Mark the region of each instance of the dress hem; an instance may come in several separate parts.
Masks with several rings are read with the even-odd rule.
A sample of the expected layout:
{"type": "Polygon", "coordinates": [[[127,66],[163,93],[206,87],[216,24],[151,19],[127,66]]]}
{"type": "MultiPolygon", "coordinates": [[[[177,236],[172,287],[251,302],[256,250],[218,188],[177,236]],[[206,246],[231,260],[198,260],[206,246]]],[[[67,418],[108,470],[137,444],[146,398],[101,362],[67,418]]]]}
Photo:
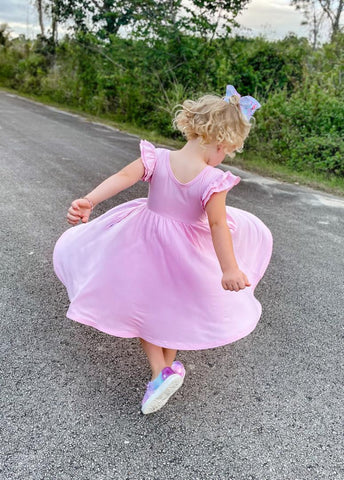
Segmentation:
{"type": "Polygon", "coordinates": [[[65,316],[75,322],[89,326],[99,331],[110,335],[119,338],[141,338],[146,341],[163,348],[173,349],[180,350],[188,350],[192,351],[210,349],[219,347],[227,345],[235,342],[249,335],[256,328],[258,321],[253,327],[247,331],[239,333],[236,337],[229,339],[213,343],[201,345],[189,344],[184,344],[182,345],[177,343],[173,344],[167,342],[157,340],[152,338],[145,335],[142,335],[137,332],[133,333],[129,332],[120,332],[111,330],[104,329],[99,327],[93,322],[85,319],[81,319],[76,316],[69,313],[65,316]]]}

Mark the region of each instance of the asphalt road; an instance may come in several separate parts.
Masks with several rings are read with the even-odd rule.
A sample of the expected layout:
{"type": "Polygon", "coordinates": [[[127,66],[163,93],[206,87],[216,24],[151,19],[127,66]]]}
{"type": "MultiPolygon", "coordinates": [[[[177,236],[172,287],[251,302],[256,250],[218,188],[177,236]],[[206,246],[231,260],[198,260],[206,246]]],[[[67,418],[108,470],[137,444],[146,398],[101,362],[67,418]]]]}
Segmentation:
{"type": "MultiPolygon", "coordinates": [[[[185,363],[187,374],[183,387],[160,412],[149,416],[140,415],[140,403],[150,371],[136,340],[117,339],[65,318],[68,301],[66,291],[52,271],[52,252],[56,240],[69,225],[64,218],[71,200],[85,194],[108,176],[139,156],[139,138],[0,91],[0,117],[1,315],[1,398],[2,430],[0,478],[7,480],[118,480],[339,480],[344,478],[342,422],[343,418],[343,288],[344,199],[312,190],[260,177],[232,168],[243,180],[227,196],[228,203],[256,214],[270,227],[274,238],[274,251],[267,273],[255,292],[263,307],[263,314],[255,331],[248,337],[228,346],[210,350],[181,352],[179,358],[185,363]]],[[[114,205],[147,194],[147,184],[140,183],[97,207],[94,214],[99,215],[114,205]]]]}

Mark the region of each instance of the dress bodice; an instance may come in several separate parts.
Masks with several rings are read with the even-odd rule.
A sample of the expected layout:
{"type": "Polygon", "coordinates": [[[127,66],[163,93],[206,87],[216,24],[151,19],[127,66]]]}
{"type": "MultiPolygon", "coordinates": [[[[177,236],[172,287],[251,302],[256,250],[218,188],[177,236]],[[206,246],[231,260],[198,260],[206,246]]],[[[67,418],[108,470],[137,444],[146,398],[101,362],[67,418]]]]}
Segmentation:
{"type": "Polygon", "coordinates": [[[211,166],[207,166],[195,177],[190,181],[186,183],[180,182],[175,176],[171,168],[170,159],[170,150],[163,148],[156,148],[147,141],[141,141],[141,148],[142,159],[145,167],[145,172],[143,180],[149,181],[150,185],[147,206],[151,210],[159,214],[187,224],[201,223],[207,220],[205,209],[206,204],[212,193],[219,191],[228,190],[240,181],[239,177],[235,176],[229,172],[224,172],[211,166]]]}
{"type": "Polygon", "coordinates": [[[213,167],[206,167],[192,180],[184,184],[177,180],[172,171],[169,157],[170,151],[166,149],[157,149],[157,160],[154,173],[151,180],[148,198],[148,208],[162,215],[167,216],[185,223],[196,223],[206,219],[206,214],[202,206],[201,199],[203,188],[203,182],[204,178],[213,167]]]}

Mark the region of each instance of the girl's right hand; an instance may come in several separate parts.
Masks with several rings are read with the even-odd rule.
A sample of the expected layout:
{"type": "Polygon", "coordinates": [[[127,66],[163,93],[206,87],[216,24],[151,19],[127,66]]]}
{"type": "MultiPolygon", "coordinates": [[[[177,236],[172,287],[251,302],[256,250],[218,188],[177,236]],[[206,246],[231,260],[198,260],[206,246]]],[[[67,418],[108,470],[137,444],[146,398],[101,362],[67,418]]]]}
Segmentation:
{"type": "Polygon", "coordinates": [[[88,222],[92,209],[90,203],[86,198],[80,198],[73,201],[68,211],[67,218],[67,222],[72,225],[76,225],[80,220],[84,223],[88,222]]]}
{"type": "Polygon", "coordinates": [[[237,292],[243,289],[247,286],[252,286],[248,280],[246,275],[238,268],[234,268],[223,272],[222,285],[225,290],[235,291],[237,292]]]}

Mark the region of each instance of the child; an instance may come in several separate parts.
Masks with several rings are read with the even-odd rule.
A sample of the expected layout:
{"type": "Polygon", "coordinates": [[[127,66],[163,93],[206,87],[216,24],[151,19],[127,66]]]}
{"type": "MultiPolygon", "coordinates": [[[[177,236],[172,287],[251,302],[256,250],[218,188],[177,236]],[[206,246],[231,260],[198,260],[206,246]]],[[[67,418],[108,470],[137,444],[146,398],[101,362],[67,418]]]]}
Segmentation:
{"type": "Polygon", "coordinates": [[[56,274],[66,287],[70,301],[67,317],[112,335],[127,338],[139,337],[153,373],[142,402],[142,413],[147,414],[159,410],[183,383],[185,369],[180,362],[175,361],[177,350],[194,350],[212,348],[233,342],[249,334],[255,327],[261,315],[261,305],[254,295],[254,290],[268,266],[272,249],[272,237],[268,228],[255,216],[245,211],[225,205],[226,193],[240,181],[240,177],[216,168],[224,159],[226,154],[232,155],[242,148],[251,126],[250,119],[259,103],[251,97],[241,97],[232,86],[227,86],[226,98],[207,95],[196,101],[185,101],[176,115],[174,124],[188,139],[184,147],[176,151],[155,147],[145,139],[140,143],[141,157],[107,179],[85,197],[74,200],[69,208],[67,218],[71,225],[81,224],[64,232],[57,242],[54,252],[54,266],[56,274]],[[149,198],[140,198],[118,205],[87,224],[94,206],[134,184],[140,180],[149,182],[149,198]]]}

